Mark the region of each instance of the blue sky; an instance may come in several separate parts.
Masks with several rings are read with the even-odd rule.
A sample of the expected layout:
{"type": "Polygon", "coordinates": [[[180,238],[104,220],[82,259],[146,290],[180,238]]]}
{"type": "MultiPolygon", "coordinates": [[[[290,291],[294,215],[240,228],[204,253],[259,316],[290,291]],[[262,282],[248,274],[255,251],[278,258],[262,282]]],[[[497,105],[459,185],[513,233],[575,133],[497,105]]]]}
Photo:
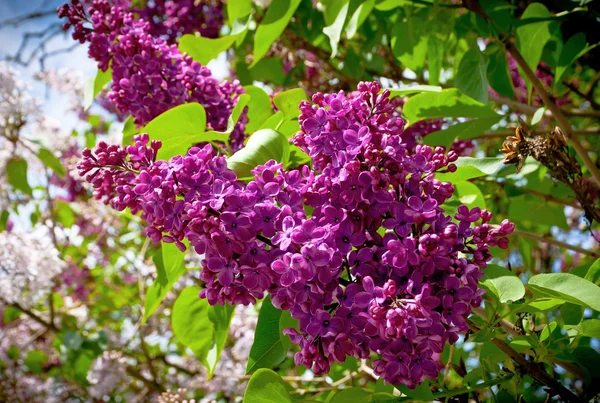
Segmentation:
{"type": "MultiPolygon", "coordinates": [[[[14,68],[20,71],[22,80],[28,82],[32,88],[32,93],[43,100],[45,113],[60,120],[64,124],[64,128],[69,131],[76,125],[77,119],[73,114],[68,113],[69,104],[67,97],[58,94],[54,91],[47,91],[46,87],[32,78],[33,74],[40,71],[40,63],[35,61],[26,67],[12,64],[14,68]]],[[[46,17],[22,23],[15,27],[11,26],[5,26],[0,29],[0,60],[4,59],[9,55],[14,55],[21,43],[24,34],[28,32],[39,32],[51,24],[59,21],[57,15],[51,15],[46,17]]],[[[64,1],[48,0],[0,0],[0,23],[36,11],[44,11],[56,9],[64,1]]],[[[87,58],[87,47],[83,45],[70,52],[47,58],[45,68],[60,68],[64,67],[76,69],[86,77],[95,77],[96,70],[95,63],[87,58]]],[[[66,34],[59,34],[46,44],[46,49],[50,51],[70,46],[75,42],[66,34]]],[[[33,39],[24,54],[28,56],[40,41],[33,39]]]]}

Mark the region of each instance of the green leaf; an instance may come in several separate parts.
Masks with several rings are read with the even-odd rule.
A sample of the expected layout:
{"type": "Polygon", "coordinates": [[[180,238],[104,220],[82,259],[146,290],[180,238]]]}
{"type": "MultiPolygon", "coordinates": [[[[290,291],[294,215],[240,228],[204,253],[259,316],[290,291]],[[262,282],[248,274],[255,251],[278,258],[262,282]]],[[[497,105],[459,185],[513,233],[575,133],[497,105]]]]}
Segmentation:
{"type": "Polygon", "coordinates": [[[516,197],[511,197],[508,212],[508,217],[511,221],[521,223],[529,223],[537,225],[549,226],[556,226],[564,229],[568,229],[568,227],[564,213],[564,205],[557,203],[549,202],[539,197],[526,194],[516,197]],[[531,214],[532,211],[536,211],[534,215],[531,214]]]}
{"type": "Polygon", "coordinates": [[[428,46],[428,33],[426,29],[426,20],[419,14],[407,16],[406,21],[401,21],[395,24],[393,30],[390,44],[394,55],[403,65],[416,72],[421,71],[424,67],[428,46]]]}
{"type": "Polygon", "coordinates": [[[471,118],[488,118],[497,117],[501,117],[489,107],[463,94],[457,89],[446,89],[440,92],[427,92],[411,97],[404,106],[403,110],[403,114],[410,124],[427,119],[450,117],[456,118],[460,117],[471,118]]]}
{"type": "Polygon", "coordinates": [[[270,296],[267,296],[262,303],[261,309],[259,315],[253,342],[246,367],[246,374],[251,373],[260,368],[272,368],[279,364],[284,360],[289,347],[289,338],[285,346],[281,336],[280,327],[280,320],[282,316],[282,311],[274,307],[271,302],[270,296]]]}
{"type": "Polygon", "coordinates": [[[43,352],[39,350],[33,350],[28,352],[27,356],[24,361],[24,363],[29,369],[32,373],[37,374],[41,374],[43,370],[43,364],[48,363],[48,356],[43,352]]]}
{"type": "Polygon", "coordinates": [[[512,272],[500,266],[490,264],[483,270],[484,274],[484,280],[480,283],[497,296],[501,303],[506,303],[510,301],[514,302],[522,298],[525,294],[525,287],[519,278],[512,272]]]}
{"type": "Polygon", "coordinates": [[[19,347],[18,346],[13,344],[8,348],[7,353],[8,357],[12,360],[14,360],[18,358],[20,351],[19,347]]]}
{"type": "Polygon", "coordinates": [[[346,25],[345,31],[347,39],[352,39],[356,33],[357,29],[363,24],[366,19],[370,14],[375,4],[375,0],[366,0],[362,1],[354,11],[351,17],[346,25]]]}
{"type": "Polygon", "coordinates": [[[12,157],[8,162],[6,166],[6,170],[8,182],[10,183],[15,190],[19,190],[25,194],[32,195],[32,190],[28,183],[27,176],[28,164],[23,158],[19,157],[12,157]]]}
{"type": "Polygon", "coordinates": [[[370,393],[359,387],[352,387],[336,393],[329,403],[373,403],[373,397],[372,393],[370,393]]]}
{"type": "Polygon", "coordinates": [[[539,107],[534,114],[530,123],[532,126],[535,125],[540,122],[544,115],[544,113],[546,109],[545,107],[539,107]]]}
{"type": "Polygon", "coordinates": [[[209,305],[207,300],[199,297],[201,288],[196,286],[185,287],[179,295],[172,308],[171,321],[174,334],[181,343],[191,349],[197,357],[209,371],[209,376],[212,376],[225,344],[230,323],[233,312],[233,307],[229,305],[224,306],[218,305],[213,307],[209,305]]]}
{"type": "Polygon", "coordinates": [[[442,92],[442,87],[435,85],[415,85],[410,87],[395,89],[390,89],[390,98],[398,97],[398,96],[402,97],[421,93],[426,92],[442,92]]]}
{"type": "Polygon", "coordinates": [[[139,133],[139,130],[137,129],[132,116],[130,115],[126,120],[123,125],[122,134],[123,134],[122,143],[123,146],[130,145],[132,144],[134,135],[139,133]]]}
{"type": "Polygon", "coordinates": [[[563,76],[571,65],[580,57],[595,46],[585,46],[587,45],[585,33],[580,32],[570,37],[563,47],[558,60],[558,65],[556,66],[554,84],[555,88],[561,81],[563,76]]]}
{"type": "MultiPolygon", "coordinates": [[[[332,51],[331,58],[334,58],[337,54],[338,46],[347,16],[350,3],[350,0],[342,0],[341,5],[336,11],[336,17],[332,24],[328,26],[323,29],[323,33],[330,38],[330,44],[332,51]]],[[[335,4],[340,2],[330,2],[330,4],[335,4]]]]}
{"type": "Polygon", "coordinates": [[[488,98],[489,86],[487,78],[487,69],[489,61],[487,57],[476,48],[472,48],[464,54],[460,62],[455,79],[455,87],[463,93],[484,104],[488,104],[488,98]]]}
{"type": "Polygon", "coordinates": [[[250,68],[257,64],[266,54],[276,39],[280,37],[300,3],[301,0],[278,0],[271,3],[268,8],[264,17],[257,29],[254,38],[254,58],[250,68]]]}
{"type": "Polygon", "coordinates": [[[280,376],[271,370],[262,368],[256,371],[249,381],[246,390],[244,394],[243,403],[291,403],[292,399],[287,390],[287,386],[280,376]]]}
{"type": "Polygon", "coordinates": [[[246,107],[250,101],[251,97],[247,94],[243,94],[239,96],[237,103],[228,119],[228,124],[226,130],[222,132],[216,131],[207,131],[202,135],[209,138],[224,136],[228,138],[233,131],[243,111],[246,107]]]}
{"type": "Polygon", "coordinates": [[[230,137],[226,134],[216,134],[209,136],[204,135],[206,127],[206,114],[204,108],[198,103],[187,103],[168,110],[155,118],[139,131],[147,133],[152,140],[158,140],[162,141],[162,147],[157,154],[160,159],[168,160],[172,157],[178,155],[185,155],[190,147],[194,144],[202,142],[219,141],[226,143],[230,137]]]}
{"type": "Polygon", "coordinates": [[[532,3],[527,7],[520,20],[535,19],[541,18],[539,21],[520,26],[516,29],[517,48],[531,69],[535,71],[541,59],[543,50],[547,42],[551,39],[550,24],[550,20],[544,20],[545,17],[552,17],[552,15],[544,5],[540,3],[532,3]]]}
{"type": "Polygon", "coordinates": [[[175,244],[162,242],[160,250],[154,255],[153,260],[157,271],[157,275],[155,281],[147,290],[144,303],[144,313],[143,324],[157,310],[164,298],[185,271],[184,258],[185,254],[179,250],[175,244]]]}
{"type": "Polygon", "coordinates": [[[299,106],[300,102],[304,100],[308,100],[306,93],[303,89],[299,88],[293,89],[281,92],[274,96],[273,102],[278,109],[283,113],[284,119],[289,119],[296,118],[300,115],[300,111],[299,106]]]}
{"type": "Polygon", "coordinates": [[[600,287],[589,281],[569,273],[550,273],[534,275],[528,282],[528,286],[536,296],[562,299],[562,300],[600,311],[600,287]]]}
{"type": "Polygon", "coordinates": [[[289,159],[290,151],[290,145],[287,139],[283,134],[271,129],[264,129],[256,132],[248,139],[246,146],[227,159],[228,167],[236,173],[239,178],[250,178],[253,176],[251,172],[256,166],[261,165],[270,160],[275,160],[285,165],[289,159]]]}
{"type": "Polygon", "coordinates": [[[107,83],[109,83],[112,79],[112,71],[110,67],[105,71],[98,69],[96,75],[93,79],[89,79],[86,84],[84,91],[84,110],[88,110],[97,96],[107,83]]]}
{"type": "Polygon", "coordinates": [[[486,47],[485,53],[489,60],[487,68],[487,76],[491,87],[501,95],[511,99],[514,98],[514,89],[509,71],[506,53],[503,48],[494,43],[492,43],[486,47]]]}
{"type": "Polygon", "coordinates": [[[265,121],[274,114],[271,104],[271,99],[267,93],[262,89],[253,85],[244,86],[244,89],[251,98],[248,104],[248,113],[247,113],[249,121],[246,125],[246,133],[253,133],[260,128],[265,121]]]}
{"type": "Polygon", "coordinates": [[[564,303],[560,308],[560,313],[565,325],[576,325],[580,323],[583,317],[584,309],[582,306],[576,304],[568,303],[564,303]]]}
{"type": "Polygon", "coordinates": [[[600,339],[600,320],[596,319],[585,319],[578,325],[574,328],[577,332],[579,336],[589,337],[593,338],[600,339]]]}
{"type": "Polygon", "coordinates": [[[585,276],[585,279],[597,285],[600,285],[600,259],[597,259],[590,267],[587,272],[585,276]]]}
{"type": "Polygon", "coordinates": [[[428,145],[438,146],[444,146],[448,149],[456,139],[463,140],[471,139],[479,136],[484,132],[489,129],[501,119],[500,115],[495,117],[474,119],[455,124],[445,129],[430,133],[423,138],[423,142],[428,145]]]}
{"type": "Polygon", "coordinates": [[[465,181],[460,182],[455,182],[454,185],[457,195],[461,203],[464,204],[471,209],[479,206],[482,210],[486,208],[486,204],[485,199],[481,191],[478,186],[473,183],[465,181]]]}
{"type": "Polygon", "coordinates": [[[180,38],[178,47],[181,52],[189,55],[196,61],[203,65],[207,65],[211,60],[215,59],[223,52],[230,48],[233,44],[235,42],[236,36],[228,35],[214,39],[197,36],[193,34],[185,34],[180,38]]]}
{"type": "Polygon", "coordinates": [[[492,175],[498,171],[503,165],[503,158],[483,158],[459,157],[454,163],[457,167],[456,171],[452,173],[448,173],[436,174],[436,179],[443,181],[450,181],[455,182],[464,181],[475,178],[488,175],[492,175]]]}
{"type": "Polygon", "coordinates": [[[402,393],[415,400],[422,401],[431,401],[435,400],[435,399],[430,389],[430,385],[429,381],[425,381],[421,383],[414,389],[410,389],[403,385],[399,385],[398,388],[402,393]]]}
{"type": "Polygon", "coordinates": [[[70,203],[58,200],[56,202],[56,206],[54,212],[55,217],[56,221],[66,228],[71,228],[75,224],[76,220],[76,215],[72,208],[70,203]]]}
{"type": "Polygon", "coordinates": [[[45,148],[41,148],[38,152],[38,158],[43,162],[45,166],[49,168],[55,173],[62,178],[64,178],[66,174],[66,170],[59,159],[54,156],[52,152],[45,148]]]}
{"type": "Polygon", "coordinates": [[[63,337],[63,343],[66,348],[72,350],[78,350],[81,346],[83,342],[83,339],[81,335],[77,332],[67,332],[63,337]]]}
{"type": "Polygon", "coordinates": [[[224,347],[226,343],[231,321],[234,311],[234,306],[227,304],[223,305],[218,305],[210,306],[208,316],[213,326],[214,332],[213,343],[207,354],[206,361],[206,365],[210,376],[213,376],[217,364],[221,356],[224,347]]]}
{"type": "Polygon", "coordinates": [[[428,43],[428,53],[427,51],[428,69],[429,77],[428,82],[432,85],[439,85],[440,81],[440,74],[442,69],[442,65],[444,53],[444,49],[445,43],[439,35],[430,35],[428,43]]]}
{"type": "Polygon", "coordinates": [[[253,9],[252,2],[251,0],[228,0],[227,5],[227,13],[230,27],[233,26],[236,20],[240,20],[243,19],[252,13],[253,9]]]}

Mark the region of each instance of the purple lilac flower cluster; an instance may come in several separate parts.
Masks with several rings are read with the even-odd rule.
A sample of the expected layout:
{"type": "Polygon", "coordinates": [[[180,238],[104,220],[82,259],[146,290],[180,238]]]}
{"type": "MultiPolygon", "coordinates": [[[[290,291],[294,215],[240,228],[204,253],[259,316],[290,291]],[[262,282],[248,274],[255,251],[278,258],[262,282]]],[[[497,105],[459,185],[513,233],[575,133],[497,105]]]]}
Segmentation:
{"type": "MultiPolygon", "coordinates": [[[[152,23],[140,18],[120,5],[111,5],[108,0],[93,0],[87,9],[77,0],[73,0],[71,5],[66,4],[59,8],[59,16],[68,18],[65,29],[73,27],[73,38],[83,43],[89,42],[89,56],[98,62],[98,67],[104,71],[110,66],[112,70],[112,87],[108,94],[109,100],[114,103],[119,112],[133,115],[135,124],[142,125],[175,106],[188,102],[199,102],[206,110],[207,124],[212,130],[226,130],[229,116],[239,97],[244,91],[238,81],[220,83],[212,75],[209,69],[192,60],[190,56],[181,53],[175,45],[160,37],[152,35],[152,23]]],[[[244,132],[247,116],[243,113],[231,136],[232,151],[242,148],[244,132]]]]}
{"type": "Polygon", "coordinates": [[[318,93],[300,104],[300,131],[292,140],[313,158],[313,171],[306,166],[289,172],[273,160],[253,170],[254,180],[245,185],[227,167],[225,158],[214,156],[210,145],[190,149],[186,155],[173,157],[169,162],[155,160],[161,143],[149,140],[147,135],[135,136],[136,145],[125,148],[100,143],[94,151],[86,150],[78,168],[96,188],[96,197],[109,201],[117,209],[131,208],[150,224],[147,232],[153,241],[173,242],[185,250],[184,239],[204,258],[200,277],[206,284],[200,295],[212,303],[249,304],[269,293],[275,306],[290,311],[300,328],[284,330],[301,349],[295,356],[295,363],[305,365],[318,374],[328,372],[331,365],[348,357],[368,358],[372,352],[380,356],[373,364],[374,372],[390,383],[414,387],[427,378],[436,377],[441,367],[439,357],[446,342],[453,343],[468,329],[465,320],[474,306],[480,305],[482,292],[477,282],[491,257],[490,246],[506,247],[514,225],[506,220],[498,227],[489,226],[490,212],[460,206],[453,220],[440,206],[453,195],[453,185],[435,180],[435,173],[455,170],[456,153],[419,145],[409,151],[402,139],[403,123],[389,99],[389,90],[381,93],[378,83],[360,83],[356,95],[318,93]]]}
{"type": "Polygon", "coordinates": [[[181,35],[195,32],[199,32],[201,36],[209,38],[217,38],[224,22],[223,7],[223,2],[219,0],[155,0],[147,2],[145,7],[136,8],[134,11],[143,19],[150,23],[151,35],[166,38],[170,43],[174,43],[181,35]]]}

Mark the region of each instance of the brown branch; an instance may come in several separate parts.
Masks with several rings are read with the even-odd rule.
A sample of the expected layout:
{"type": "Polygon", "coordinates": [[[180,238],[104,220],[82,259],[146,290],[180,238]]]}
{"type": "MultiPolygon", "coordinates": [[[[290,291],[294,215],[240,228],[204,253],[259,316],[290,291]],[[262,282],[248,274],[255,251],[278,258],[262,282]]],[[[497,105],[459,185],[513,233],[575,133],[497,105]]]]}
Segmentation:
{"type": "MultiPolygon", "coordinates": [[[[489,97],[490,101],[506,105],[515,110],[528,115],[532,115],[540,108],[522,103],[500,95],[490,94],[489,97]]],[[[565,116],[578,117],[587,117],[600,118],[600,111],[572,108],[570,109],[565,109],[562,111],[565,116]]],[[[554,116],[550,110],[546,110],[543,116],[552,117],[554,116]]]]}
{"type": "MultiPolygon", "coordinates": [[[[482,139],[501,138],[505,138],[509,136],[514,136],[515,132],[514,130],[505,130],[501,131],[487,131],[478,136],[472,139],[482,139]]],[[[584,136],[589,136],[600,135],[600,127],[593,127],[591,128],[573,130],[573,135],[584,136]]],[[[544,131],[531,131],[532,134],[537,135],[541,135],[547,133],[544,131]]]]}
{"type": "Polygon", "coordinates": [[[576,209],[582,209],[582,207],[573,201],[561,199],[551,195],[540,192],[524,187],[517,186],[509,182],[500,182],[493,180],[488,180],[484,178],[475,178],[474,181],[485,182],[489,183],[496,184],[502,187],[510,187],[514,189],[517,189],[529,194],[543,198],[548,201],[554,202],[572,207],[576,209]]]}
{"type": "Polygon", "coordinates": [[[26,21],[43,18],[50,16],[56,16],[57,14],[56,8],[51,10],[38,11],[8,19],[0,23],[0,29],[6,26],[16,26],[26,21]]]}
{"type": "Polygon", "coordinates": [[[137,369],[131,366],[127,366],[126,370],[129,375],[141,381],[150,389],[156,392],[162,393],[166,391],[164,387],[156,382],[155,380],[151,380],[145,377],[137,371],[137,369]]]}
{"type": "Polygon", "coordinates": [[[57,333],[61,330],[53,323],[48,322],[32,311],[28,309],[23,307],[19,303],[14,302],[9,304],[7,304],[19,310],[41,325],[50,330],[57,333]]]}
{"type": "Polygon", "coordinates": [[[544,236],[522,231],[515,229],[512,234],[514,236],[519,236],[524,237],[546,243],[554,245],[562,248],[567,249],[596,258],[600,258],[600,252],[592,251],[557,240],[549,236],[544,236]]]}
{"type": "MultiPolygon", "coordinates": [[[[524,375],[528,375],[529,376],[551,389],[554,394],[558,394],[563,400],[569,403],[581,403],[585,402],[547,373],[544,369],[543,364],[528,361],[526,358],[511,347],[502,340],[496,338],[492,338],[491,342],[495,345],[513,360],[517,365],[520,372],[524,375]]],[[[472,332],[477,332],[481,330],[478,326],[468,319],[467,320],[467,324],[472,332]]]]}

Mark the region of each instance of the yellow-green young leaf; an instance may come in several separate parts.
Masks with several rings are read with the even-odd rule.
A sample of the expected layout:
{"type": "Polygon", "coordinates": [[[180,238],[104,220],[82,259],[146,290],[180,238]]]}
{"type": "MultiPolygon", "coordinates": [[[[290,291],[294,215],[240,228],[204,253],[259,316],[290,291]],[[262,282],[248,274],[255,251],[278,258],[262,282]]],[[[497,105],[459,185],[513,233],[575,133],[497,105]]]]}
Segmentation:
{"type": "Polygon", "coordinates": [[[484,209],[486,208],[486,204],[485,199],[479,187],[473,183],[466,181],[456,182],[454,184],[457,196],[462,204],[464,204],[471,209],[477,207],[484,209]]]}
{"type": "Polygon", "coordinates": [[[161,243],[161,249],[153,256],[153,261],[156,267],[157,275],[153,283],[147,290],[144,303],[144,312],[143,323],[155,312],[166,295],[185,271],[184,258],[184,253],[179,250],[175,244],[171,243],[161,243]]]}
{"type": "Polygon", "coordinates": [[[259,129],[263,123],[274,114],[271,104],[271,100],[268,94],[262,89],[253,85],[243,86],[246,93],[250,96],[250,100],[248,104],[248,122],[246,125],[246,133],[252,133],[259,129]]]}
{"type": "Polygon", "coordinates": [[[596,319],[585,319],[578,325],[574,328],[577,332],[579,336],[589,337],[593,338],[600,339],[600,320],[596,319]]]}
{"type": "Polygon", "coordinates": [[[41,148],[38,152],[38,158],[43,162],[45,166],[49,168],[60,177],[64,178],[66,174],[66,170],[59,159],[54,156],[52,152],[45,148],[41,148]]]}
{"type": "Polygon", "coordinates": [[[424,68],[428,47],[428,42],[427,21],[419,14],[408,15],[406,20],[397,22],[394,27],[391,38],[391,45],[393,54],[403,65],[416,72],[420,71],[424,68]]]}
{"type": "MultiPolygon", "coordinates": [[[[544,47],[551,37],[550,26],[551,22],[547,19],[542,21],[532,22],[518,27],[516,31],[517,47],[519,51],[531,69],[535,71],[540,61],[544,47]]],[[[540,3],[532,3],[527,7],[520,20],[535,19],[541,19],[553,16],[544,5],[540,3]]]]}
{"type": "Polygon", "coordinates": [[[506,303],[510,301],[514,302],[522,298],[525,294],[525,287],[519,278],[512,272],[502,267],[495,265],[489,265],[483,270],[484,274],[484,278],[481,285],[498,297],[499,301],[502,303],[506,303]]]}
{"type": "Polygon", "coordinates": [[[189,55],[196,61],[203,65],[205,65],[212,60],[217,58],[219,54],[225,51],[231,47],[235,41],[236,36],[229,35],[214,39],[197,36],[193,34],[187,34],[182,36],[179,42],[178,47],[181,52],[189,55]]]}
{"type": "Polygon", "coordinates": [[[296,118],[300,115],[299,105],[302,100],[308,100],[306,93],[303,89],[297,88],[281,92],[274,96],[273,102],[278,109],[282,112],[285,119],[289,119],[296,118]]]}
{"type": "Polygon", "coordinates": [[[445,129],[430,133],[423,138],[423,142],[428,145],[437,146],[444,146],[449,148],[455,140],[465,140],[477,137],[498,122],[502,118],[499,116],[494,117],[474,119],[455,124],[445,129]]]}
{"type": "Polygon", "coordinates": [[[592,282],[597,285],[600,285],[600,259],[598,259],[590,266],[585,276],[585,279],[592,282]]]}
{"type": "Polygon", "coordinates": [[[238,101],[231,114],[228,119],[228,125],[226,130],[222,132],[216,131],[206,131],[202,136],[208,138],[214,137],[225,136],[230,136],[236,125],[244,109],[250,101],[250,95],[246,94],[239,95],[238,101]]]}
{"type": "Polygon", "coordinates": [[[254,341],[250,351],[248,361],[246,367],[246,374],[251,373],[261,368],[272,368],[279,364],[284,360],[289,347],[289,338],[282,339],[280,330],[280,322],[283,311],[274,307],[271,302],[270,296],[267,296],[262,303],[255,332],[254,341]]]}
{"type": "Polygon", "coordinates": [[[546,109],[545,107],[539,107],[534,114],[530,123],[532,126],[535,125],[540,122],[544,115],[544,113],[546,109]]]}
{"type": "Polygon", "coordinates": [[[25,357],[24,363],[29,369],[32,373],[37,374],[41,374],[43,369],[43,365],[48,361],[48,356],[43,352],[39,350],[33,350],[28,353],[26,359],[25,357]]]}
{"type": "Polygon", "coordinates": [[[111,81],[112,77],[112,71],[110,67],[104,72],[98,68],[96,76],[92,79],[91,77],[87,82],[84,91],[84,110],[88,110],[94,100],[107,83],[111,81]]]}
{"type": "Polygon", "coordinates": [[[291,403],[292,399],[288,391],[288,386],[278,374],[269,369],[265,369],[264,368],[256,371],[249,381],[246,390],[244,394],[243,403],[291,403]]]}
{"type": "Polygon", "coordinates": [[[122,141],[123,146],[131,145],[134,135],[138,134],[139,130],[137,129],[132,116],[130,115],[126,120],[123,125],[122,134],[123,134],[122,141]]]}
{"type": "Polygon", "coordinates": [[[390,89],[390,99],[398,96],[402,97],[417,94],[424,92],[442,92],[442,87],[435,85],[415,85],[410,87],[395,89],[390,89]]]}
{"type": "Polygon", "coordinates": [[[335,14],[335,18],[331,25],[328,26],[323,29],[323,33],[329,37],[332,50],[331,58],[333,58],[337,55],[338,45],[344,25],[346,18],[348,14],[348,10],[350,5],[350,0],[341,0],[341,2],[328,2],[329,5],[337,6],[334,12],[335,14]]]}
{"type": "Polygon", "coordinates": [[[455,118],[461,117],[470,118],[491,118],[500,116],[489,107],[463,94],[457,89],[446,89],[440,92],[427,92],[416,95],[410,98],[403,107],[403,116],[408,120],[410,125],[422,120],[436,118],[452,117],[455,118]]]}
{"type": "Polygon", "coordinates": [[[488,95],[489,87],[487,77],[487,68],[489,61],[487,57],[477,49],[473,48],[465,53],[460,62],[455,79],[455,86],[465,94],[478,101],[484,104],[488,104],[488,95]]]}
{"type": "Polygon", "coordinates": [[[163,113],[155,118],[139,131],[147,133],[152,140],[158,140],[162,141],[162,147],[159,151],[158,156],[160,159],[167,160],[176,155],[185,155],[188,149],[194,144],[202,142],[219,141],[226,143],[229,138],[229,134],[219,134],[205,135],[206,121],[206,114],[204,108],[198,103],[190,103],[177,106],[163,113]]]}
{"type": "Polygon", "coordinates": [[[335,394],[329,403],[373,403],[373,395],[362,388],[358,387],[351,387],[351,388],[343,390],[335,394]]]}
{"type": "Polygon", "coordinates": [[[290,145],[287,139],[283,134],[271,129],[263,129],[254,133],[249,139],[246,146],[227,159],[227,164],[229,168],[235,172],[240,179],[245,179],[253,177],[251,171],[257,166],[261,165],[270,160],[274,160],[285,165],[289,159],[290,151],[290,145]]]}
{"type": "Polygon", "coordinates": [[[443,181],[450,181],[454,182],[465,181],[470,179],[488,175],[492,175],[498,171],[503,165],[503,158],[483,158],[459,157],[454,163],[457,167],[456,172],[450,173],[436,174],[436,179],[443,181]]]}
{"type": "Polygon", "coordinates": [[[535,275],[529,280],[528,285],[536,297],[554,298],[581,305],[595,310],[600,312],[600,287],[589,281],[569,273],[548,273],[535,275]]]}
{"type": "Polygon", "coordinates": [[[27,178],[28,164],[23,158],[19,157],[12,157],[8,162],[6,166],[6,170],[7,176],[8,181],[14,189],[19,190],[24,193],[30,195],[32,194],[32,190],[28,182],[27,178]]]}
{"type": "Polygon", "coordinates": [[[254,58],[251,67],[260,61],[265,55],[273,43],[282,33],[299,5],[301,0],[281,0],[271,2],[263,19],[257,29],[254,38],[254,58]]]}
{"type": "Polygon", "coordinates": [[[76,217],[75,213],[71,207],[70,203],[58,200],[56,203],[56,207],[54,213],[56,221],[65,227],[68,228],[72,227],[76,221],[76,217]]]}
{"type": "Polygon", "coordinates": [[[227,13],[229,21],[229,24],[232,28],[236,20],[241,20],[250,15],[253,9],[251,0],[228,0],[227,5],[227,13]]]}
{"type": "Polygon", "coordinates": [[[345,28],[345,32],[348,39],[352,39],[356,33],[357,29],[363,24],[366,19],[370,14],[374,6],[376,0],[367,0],[360,3],[354,11],[345,28]]]}

